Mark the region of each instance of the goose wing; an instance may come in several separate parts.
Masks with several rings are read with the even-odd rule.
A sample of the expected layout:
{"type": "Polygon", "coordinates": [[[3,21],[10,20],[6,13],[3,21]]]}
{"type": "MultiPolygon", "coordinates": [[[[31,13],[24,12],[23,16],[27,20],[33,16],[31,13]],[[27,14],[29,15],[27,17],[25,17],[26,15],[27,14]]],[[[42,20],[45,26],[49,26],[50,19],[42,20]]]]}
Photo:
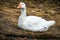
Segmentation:
{"type": "Polygon", "coordinates": [[[29,27],[35,26],[38,25],[43,25],[44,22],[46,22],[46,20],[40,17],[32,16],[28,16],[27,18],[26,16],[26,21],[29,27]]]}

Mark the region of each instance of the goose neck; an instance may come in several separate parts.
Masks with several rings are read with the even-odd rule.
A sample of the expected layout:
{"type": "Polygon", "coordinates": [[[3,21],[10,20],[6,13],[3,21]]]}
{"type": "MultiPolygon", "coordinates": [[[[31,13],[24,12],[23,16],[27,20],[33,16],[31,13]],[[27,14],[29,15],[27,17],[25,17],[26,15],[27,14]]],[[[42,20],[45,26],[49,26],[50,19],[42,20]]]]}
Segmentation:
{"type": "Polygon", "coordinates": [[[22,9],[21,10],[21,15],[22,17],[26,17],[26,8],[22,9]]]}

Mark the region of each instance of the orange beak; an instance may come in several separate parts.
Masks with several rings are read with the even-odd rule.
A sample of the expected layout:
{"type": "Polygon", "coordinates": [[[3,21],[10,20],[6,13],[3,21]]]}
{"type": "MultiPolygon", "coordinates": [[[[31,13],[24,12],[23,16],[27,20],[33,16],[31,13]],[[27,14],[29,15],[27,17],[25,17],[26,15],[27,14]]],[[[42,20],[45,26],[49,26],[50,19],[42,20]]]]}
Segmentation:
{"type": "Polygon", "coordinates": [[[22,6],[20,3],[17,8],[21,8],[22,6]]]}

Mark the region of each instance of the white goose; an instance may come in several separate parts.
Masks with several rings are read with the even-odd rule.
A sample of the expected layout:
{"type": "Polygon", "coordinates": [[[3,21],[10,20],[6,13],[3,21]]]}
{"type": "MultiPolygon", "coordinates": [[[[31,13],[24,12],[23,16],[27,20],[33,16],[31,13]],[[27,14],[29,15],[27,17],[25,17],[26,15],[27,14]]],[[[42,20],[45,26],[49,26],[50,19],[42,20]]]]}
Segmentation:
{"type": "Polygon", "coordinates": [[[54,20],[48,21],[47,21],[44,19],[40,17],[34,16],[26,16],[26,6],[24,2],[22,2],[20,3],[19,4],[17,8],[20,8],[21,10],[21,16],[19,16],[18,23],[18,27],[24,29],[24,30],[37,31],[41,31],[39,32],[43,31],[47,31],[49,28],[51,26],[56,23],[55,22],[54,20]]]}

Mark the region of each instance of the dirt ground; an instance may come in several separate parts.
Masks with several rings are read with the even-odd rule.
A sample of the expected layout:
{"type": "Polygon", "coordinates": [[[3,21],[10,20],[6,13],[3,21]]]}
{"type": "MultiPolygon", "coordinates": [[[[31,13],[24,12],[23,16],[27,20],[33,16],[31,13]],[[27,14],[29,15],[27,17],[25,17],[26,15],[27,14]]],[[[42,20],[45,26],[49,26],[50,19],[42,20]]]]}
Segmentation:
{"type": "Polygon", "coordinates": [[[26,3],[27,7],[27,16],[32,15],[38,16],[43,18],[47,20],[55,20],[56,22],[56,24],[55,24],[49,28],[50,29],[46,32],[32,32],[27,30],[19,29],[18,28],[17,24],[18,20],[19,15],[20,17],[20,9],[18,9],[16,8],[18,4],[18,2],[15,6],[15,4],[10,5],[9,3],[9,5],[6,3],[2,4],[1,2],[0,7],[0,34],[1,32],[0,36],[1,38],[0,39],[5,39],[9,40],[10,38],[10,40],[14,39],[15,40],[21,40],[19,39],[24,40],[32,39],[30,40],[36,40],[40,38],[57,38],[57,39],[60,38],[60,6],[56,4],[49,4],[45,3],[45,4],[42,3],[38,4],[30,3],[26,3]],[[14,6],[13,7],[13,5],[14,5],[14,6]],[[44,36],[45,37],[43,37],[43,36],[44,36]]]}

